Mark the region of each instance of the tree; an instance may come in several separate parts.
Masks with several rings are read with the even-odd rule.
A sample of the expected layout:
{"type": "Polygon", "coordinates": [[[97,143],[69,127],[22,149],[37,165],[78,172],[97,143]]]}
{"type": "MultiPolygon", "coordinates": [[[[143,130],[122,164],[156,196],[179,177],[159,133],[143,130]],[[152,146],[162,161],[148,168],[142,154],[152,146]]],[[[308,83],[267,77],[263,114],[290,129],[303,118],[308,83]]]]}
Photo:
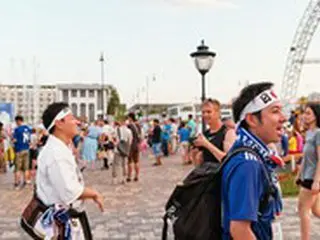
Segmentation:
{"type": "Polygon", "coordinates": [[[126,108],[126,104],[120,104],[118,108],[117,112],[115,116],[115,119],[119,121],[125,120],[127,110],[126,108]]]}
{"type": "Polygon", "coordinates": [[[117,90],[114,86],[110,85],[107,87],[109,95],[110,96],[108,100],[107,109],[107,114],[110,115],[114,115],[116,114],[118,109],[120,105],[120,98],[117,90]]]}

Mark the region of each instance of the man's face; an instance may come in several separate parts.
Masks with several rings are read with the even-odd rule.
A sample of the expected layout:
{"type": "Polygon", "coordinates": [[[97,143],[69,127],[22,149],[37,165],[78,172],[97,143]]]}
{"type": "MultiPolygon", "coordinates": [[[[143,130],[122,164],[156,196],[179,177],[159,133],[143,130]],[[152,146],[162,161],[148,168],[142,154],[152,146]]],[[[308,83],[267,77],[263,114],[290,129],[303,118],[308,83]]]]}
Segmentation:
{"type": "Polygon", "coordinates": [[[282,106],[280,102],[276,102],[261,111],[261,121],[260,123],[256,116],[255,119],[256,117],[256,123],[254,127],[255,132],[262,141],[266,144],[279,142],[283,133],[283,124],[286,120],[286,119],[282,111],[282,106]]]}
{"type": "Polygon", "coordinates": [[[303,122],[306,126],[307,128],[311,127],[309,126],[313,124],[312,123],[316,122],[316,117],[311,108],[309,107],[307,107],[303,115],[303,122]]]}
{"type": "Polygon", "coordinates": [[[78,134],[78,126],[80,122],[70,113],[65,118],[64,116],[63,120],[60,120],[58,124],[56,122],[56,126],[62,131],[69,137],[72,138],[76,135],[78,134]]]}
{"type": "Polygon", "coordinates": [[[98,126],[101,127],[105,126],[104,125],[104,121],[103,120],[99,120],[98,122],[98,126]]]}
{"type": "Polygon", "coordinates": [[[202,115],[204,119],[204,121],[208,124],[213,122],[217,122],[220,118],[220,112],[219,107],[211,103],[207,103],[202,106],[202,115]]]}

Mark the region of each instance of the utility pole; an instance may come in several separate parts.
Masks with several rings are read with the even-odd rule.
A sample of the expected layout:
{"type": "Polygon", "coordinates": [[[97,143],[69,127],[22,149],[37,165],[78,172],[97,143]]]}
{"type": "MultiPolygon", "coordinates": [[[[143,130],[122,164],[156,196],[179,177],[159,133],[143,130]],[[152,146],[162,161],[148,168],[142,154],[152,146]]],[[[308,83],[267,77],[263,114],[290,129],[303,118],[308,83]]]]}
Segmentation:
{"type": "Polygon", "coordinates": [[[101,62],[101,110],[102,118],[103,120],[105,115],[104,102],[104,56],[102,51],[101,54],[99,61],[101,62]]]}

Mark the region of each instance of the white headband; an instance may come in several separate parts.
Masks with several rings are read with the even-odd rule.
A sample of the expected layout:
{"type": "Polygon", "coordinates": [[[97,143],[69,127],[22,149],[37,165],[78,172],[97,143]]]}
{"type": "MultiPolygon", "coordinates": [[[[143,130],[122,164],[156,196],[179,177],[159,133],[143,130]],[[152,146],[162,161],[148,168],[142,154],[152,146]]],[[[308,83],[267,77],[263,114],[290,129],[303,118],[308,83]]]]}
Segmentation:
{"type": "Polygon", "coordinates": [[[250,113],[254,113],[262,110],[272,104],[272,103],[280,101],[276,95],[273,91],[269,89],[270,90],[265,90],[265,91],[261,93],[246,105],[245,107],[242,111],[240,115],[239,123],[245,119],[246,115],[250,113]]]}
{"type": "Polygon", "coordinates": [[[72,113],[70,109],[69,108],[65,108],[61,110],[55,117],[47,129],[47,131],[51,131],[49,130],[52,129],[54,126],[56,121],[59,120],[63,119],[65,117],[69,114],[72,113]]]}

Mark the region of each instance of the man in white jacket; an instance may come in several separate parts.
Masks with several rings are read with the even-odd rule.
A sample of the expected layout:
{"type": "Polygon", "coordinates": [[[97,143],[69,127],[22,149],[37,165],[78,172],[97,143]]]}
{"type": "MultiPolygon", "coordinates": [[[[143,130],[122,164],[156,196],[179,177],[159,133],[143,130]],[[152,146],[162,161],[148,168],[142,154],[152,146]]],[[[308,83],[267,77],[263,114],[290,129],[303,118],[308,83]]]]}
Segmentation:
{"type": "MultiPolygon", "coordinates": [[[[97,204],[101,211],[103,211],[103,198],[100,193],[90,188],[85,187],[82,175],[76,163],[75,158],[70,147],[73,138],[77,133],[78,120],[74,117],[67,104],[62,102],[54,103],[48,106],[43,115],[43,124],[50,134],[47,142],[40,153],[37,161],[38,167],[36,178],[36,193],[39,199],[47,206],[58,205],[67,209],[71,207],[79,212],[81,212],[85,215],[83,203],[85,199],[91,199],[97,204]]],[[[90,228],[90,226],[86,226],[87,229],[82,229],[84,237],[83,239],[92,239],[90,228]]]]}

